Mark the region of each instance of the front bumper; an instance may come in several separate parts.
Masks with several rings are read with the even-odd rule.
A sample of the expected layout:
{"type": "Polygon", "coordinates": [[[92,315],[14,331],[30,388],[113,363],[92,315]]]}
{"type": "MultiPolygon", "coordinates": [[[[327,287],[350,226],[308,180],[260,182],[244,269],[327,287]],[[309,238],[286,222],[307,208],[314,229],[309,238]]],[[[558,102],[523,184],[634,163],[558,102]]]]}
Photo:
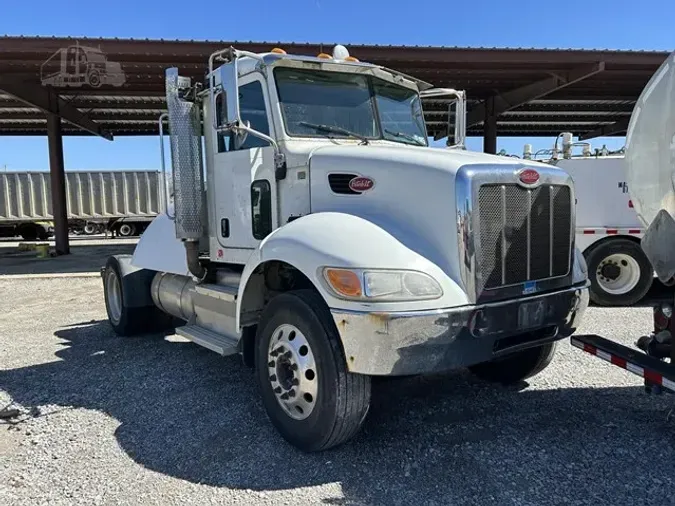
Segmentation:
{"type": "Polygon", "coordinates": [[[464,367],[491,360],[523,349],[568,337],[575,331],[588,305],[588,282],[564,290],[490,304],[428,311],[400,312],[358,312],[335,309],[331,311],[343,344],[349,370],[355,373],[374,375],[405,375],[438,372],[464,367]],[[536,324],[523,327],[523,320],[528,321],[521,313],[530,311],[531,307],[537,311],[536,324]]]}

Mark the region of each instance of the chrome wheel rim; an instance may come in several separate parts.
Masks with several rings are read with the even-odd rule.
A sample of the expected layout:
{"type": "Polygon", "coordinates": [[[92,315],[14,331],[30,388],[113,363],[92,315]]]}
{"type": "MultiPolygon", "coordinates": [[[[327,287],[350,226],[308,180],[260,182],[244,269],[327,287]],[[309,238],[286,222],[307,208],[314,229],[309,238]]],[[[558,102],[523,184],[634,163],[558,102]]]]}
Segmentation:
{"type": "Polygon", "coordinates": [[[268,349],[268,373],[271,386],[277,401],[287,415],[296,420],[303,420],[310,416],[317,401],[318,385],[319,379],[315,359],[310,345],[303,333],[295,326],[288,324],[284,324],[277,327],[271,337],[268,349]]]}
{"type": "Polygon", "coordinates": [[[641,273],[639,263],[631,256],[626,254],[618,253],[605,257],[600,263],[596,271],[596,278],[599,286],[606,292],[613,295],[622,295],[627,293],[634,289],[639,282],[641,273]]]}
{"type": "Polygon", "coordinates": [[[125,236],[131,235],[131,226],[126,224],[124,224],[120,226],[119,231],[120,235],[125,236]]]}
{"type": "Polygon", "coordinates": [[[108,305],[108,314],[109,318],[114,324],[118,324],[121,320],[122,308],[122,304],[121,289],[119,279],[115,272],[113,270],[109,270],[106,277],[106,290],[108,305]]]}

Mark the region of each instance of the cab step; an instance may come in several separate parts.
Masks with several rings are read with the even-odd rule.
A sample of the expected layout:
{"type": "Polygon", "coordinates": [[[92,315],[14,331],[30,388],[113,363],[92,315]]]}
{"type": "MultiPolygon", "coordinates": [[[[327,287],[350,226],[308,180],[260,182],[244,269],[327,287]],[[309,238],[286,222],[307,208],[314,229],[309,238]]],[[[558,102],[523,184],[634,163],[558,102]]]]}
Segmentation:
{"type": "Polygon", "coordinates": [[[231,338],[197,325],[191,324],[176,329],[176,333],[192,341],[193,342],[224,356],[232,355],[239,352],[238,343],[237,339],[231,338]]]}
{"type": "Polygon", "coordinates": [[[195,291],[200,294],[221,300],[221,301],[234,303],[236,301],[238,293],[238,285],[205,284],[199,284],[195,286],[195,291]]]}

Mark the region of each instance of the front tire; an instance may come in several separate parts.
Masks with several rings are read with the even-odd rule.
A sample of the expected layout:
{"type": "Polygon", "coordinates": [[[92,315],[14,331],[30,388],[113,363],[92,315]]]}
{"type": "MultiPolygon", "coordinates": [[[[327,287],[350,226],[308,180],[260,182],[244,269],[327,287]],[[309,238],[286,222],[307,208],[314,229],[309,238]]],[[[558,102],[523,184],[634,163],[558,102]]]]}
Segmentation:
{"type": "Polygon", "coordinates": [[[635,304],[645,296],[650,289],[653,281],[653,269],[649,261],[638,243],[624,238],[616,238],[602,243],[591,249],[586,257],[590,282],[590,299],[596,304],[604,306],[629,306],[635,304]]]}
{"type": "Polygon", "coordinates": [[[527,349],[514,353],[503,358],[474,365],[469,368],[472,373],[483,380],[507,385],[516,384],[541,372],[550,364],[555,354],[556,343],[549,343],[544,345],[527,349]]]}
{"type": "Polygon", "coordinates": [[[370,377],[351,373],[347,370],[346,361],[331,314],[319,294],[312,290],[299,290],[278,295],[270,302],[264,312],[256,334],[255,353],[256,373],[264,406],[273,425],[289,443],[306,452],[322,451],[346,442],[358,432],[368,411],[370,402],[370,377]]]}

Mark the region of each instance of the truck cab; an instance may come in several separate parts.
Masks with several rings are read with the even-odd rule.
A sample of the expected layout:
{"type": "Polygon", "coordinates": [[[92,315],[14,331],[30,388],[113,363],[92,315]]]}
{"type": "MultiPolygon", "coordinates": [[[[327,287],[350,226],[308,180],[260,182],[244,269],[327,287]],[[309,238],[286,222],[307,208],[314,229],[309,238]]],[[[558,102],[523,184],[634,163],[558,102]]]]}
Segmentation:
{"type": "Polygon", "coordinates": [[[356,433],[368,412],[371,376],[424,374],[468,367],[482,379],[504,383],[519,382],[540,372],[552,361],[557,341],[575,332],[588,303],[586,264],[574,243],[574,188],[570,177],[563,171],[544,164],[469,152],[462,148],[461,117],[453,150],[429,148],[421,99],[431,85],[389,69],[357,61],[340,45],[330,55],[294,56],[277,49],[260,55],[228,48],[211,56],[205,85],[194,83],[168,68],[166,78],[174,208],[152,221],[131,257],[112,257],[103,271],[107,310],[112,327],[121,336],[178,325],[177,334],[224,355],[239,353],[255,369],[264,405],[272,423],[289,442],[306,451],[322,450],[344,442],[356,433]]]}

